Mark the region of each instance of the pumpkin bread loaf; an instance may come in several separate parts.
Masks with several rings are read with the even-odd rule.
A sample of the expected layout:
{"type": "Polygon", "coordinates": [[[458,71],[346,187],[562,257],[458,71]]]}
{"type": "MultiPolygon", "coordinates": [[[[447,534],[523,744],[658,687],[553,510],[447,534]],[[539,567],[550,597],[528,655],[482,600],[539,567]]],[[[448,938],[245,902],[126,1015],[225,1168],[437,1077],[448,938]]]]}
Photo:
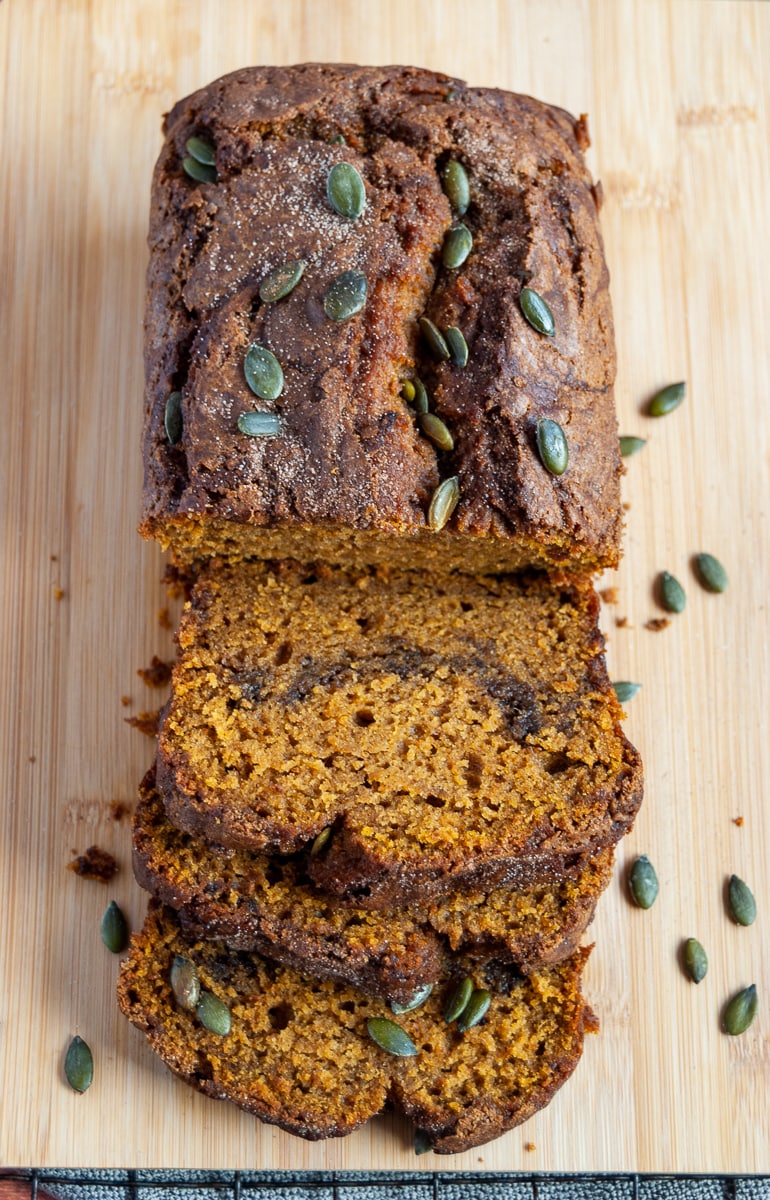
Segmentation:
{"type": "Polygon", "coordinates": [[[145,479],[143,533],[158,539],[184,565],[216,555],[397,566],[488,573],[539,565],[590,573],[618,562],[621,523],[618,440],[613,400],[615,358],[608,278],[597,217],[599,195],[582,158],[588,142],[585,121],[532,98],[481,88],[424,69],[312,65],[240,69],[177,103],[165,119],[165,141],[153,177],[146,321],[145,479]],[[542,420],[557,422],[566,437],[569,464],[559,475],[546,468],[537,449],[542,420]],[[432,419],[423,418],[423,383],[432,419]]]}
{"type": "Polygon", "coordinates": [[[585,1033],[597,1025],[580,992],[580,975],[587,951],[524,978],[506,966],[470,967],[459,959],[420,1008],[396,1017],[386,1004],[339,983],[309,978],[253,954],[231,951],[219,942],[185,940],[172,910],[152,906],[142,932],[133,936],[128,957],[122,962],[117,993],[122,1011],[146,1035],[153,1050],[171,1070],[206,1095],[232,1101],[265,1121],[312,1140],[346,1135],[390,1105],[412,1120],[435,1151],[449,1153],[476,1147],[512,1128],[546,1105],[579,1062],[585,1033]],[[490,992],[490,1004],[484,1018],[464,1032],[443,1018],[449,993],[469,974],[477,990],[490,992]],[[381,1020],[397,1021],[416,1052],[404,1057],[385,1051],[369,1034],[381,1020]],[[176,992],[184,1004],[195,1004],[190,976],[197,980],[204,1008],[195,1012],[181,1006],[172,990],[171,973],[176,958],[185,959],[186,987],[176,992]]]}
{"type": "Polygon", "coordinates": [[[366,992],[406,1005],[423,987],[435,983],[449,962],[450,952],[461,951],[477,960],[513,961],[522,973],[562,960],[573,953],[594,912],[596,902],[611,878],[612,850],[587,863],[578,876],[555,885],[537,884],[522,892],[500,889],[487,893],[456,894],[410,908],[382,913],[352,908],[315,888],[305,875],[303,858],[271,858],[240,849],[218,847],[176,829],[168,820],[150,770],[143,781],[133,826],[134,870],[140,884],[177,911],[187,936],[223,941],[231,949],[254,950],[316,977],[338,979],[366,992]]]}
{"type": "Polygon", "coordinates": [[[202,571],[182,618],[172,692],[159,732],[157,782],[174,825],[220,844],[281,853],[308,850],[323,831],[333,830],[322,850],[306,859],[308,873],[318,885],[363,907],[392,908],[458,890],[513,886],[576,872],[586,857],[614,844],[632,823],[641,797],[640,759],[620,730],[621,710],[607,679],[596,595],[589,583],[543,576],[471,577],[302,567],[297,564],[212,563],[202,571]]]}

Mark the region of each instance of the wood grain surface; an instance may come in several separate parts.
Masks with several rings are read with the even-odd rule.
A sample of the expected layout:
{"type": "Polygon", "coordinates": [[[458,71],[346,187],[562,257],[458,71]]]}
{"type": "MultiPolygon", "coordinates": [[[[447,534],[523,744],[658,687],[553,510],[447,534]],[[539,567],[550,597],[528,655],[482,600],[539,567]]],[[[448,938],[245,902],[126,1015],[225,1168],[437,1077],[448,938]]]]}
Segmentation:
{"type": "Polygon", "coordinates": [[[0,5],[2,316],[2,596],[0,638],[4,700],[0,722],[0,1164],[13,1166],[248,1167],[756,1172],[770,1169],[770,741],[768,726],[770,550],[770,162],[770,4],[724,0],[388,0],[275,0],[4,0],[0,5]],[[604,614],[612,676],[644,685],[628,708],[627,730],[646,760],[646,801],[594,926],[587,988],[602,1025],[575,1075],[544,1113],[491,1146],[452,1159],[414,1158],[406,1123],[384,1117],[346,1141],[310,1146],[190,1091],[170,1076],[116,1010],[116,962],[99,941],[99,917],[113,896],[138,927],[146,901],[131,879],[129,822],[110,807],[116,801],[130,806],[153,745],[123,719],[157,706],[162,695],[137,678],[137,668],[172,654],[160,553],[139,539],[143,284],[149,180],[160,145],[160,118],[176,98],[238,65],[312,60],[412,63],[537,96],[591,116],[590,165],[604,186],[603,226],[611,269],[620,366],[617,393],[621,432],[647,437],[646,449],[628,462],[626,554],[604,614]],[[662,884],[657,904],[645,914],[626,901],[624,871],[642,851],[654,861],[662,884]],[[759,986],[759,1014],[748,1034],[731,1039],[720,1032],[720,1012],[729,995],[753,981],[759,986]],[[75,1032],[91,1043],[96,1063],[95,1083],[83,1097],[70,1092],[62,1077],[63,1052],[75,1032]],[[657,616],[651,582],[665,567],[686,585],[688,606],[663,632],[645,628],[657,616]],[[93,842],[115,854],[121,871],[110,887],[78,879],[65,865],[93,842]],[[738,929],[726,916],[723,884],[733,871],[752,884],[760,911],[754,927],[738,929]],[[707,595],[694,581],[690,556],[705,548],[724,561],[731,579],[725,596],[707,595]],[[684,406],[658,422],[644,415],[645,400],[661,385],[682,378],[689,388],[684,406]],[[677,965],[680,942],[696,934],[710,952],[710,974],[696,988],[677,965]]]}

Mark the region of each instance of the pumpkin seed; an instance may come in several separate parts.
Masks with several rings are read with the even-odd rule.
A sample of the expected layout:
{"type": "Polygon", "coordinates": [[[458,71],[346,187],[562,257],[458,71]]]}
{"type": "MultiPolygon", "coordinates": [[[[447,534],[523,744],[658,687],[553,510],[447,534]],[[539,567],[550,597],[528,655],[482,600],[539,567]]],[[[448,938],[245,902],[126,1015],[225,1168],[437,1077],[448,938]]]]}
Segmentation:
{"type": "Polygon", "coordinates": [[[339,144],[344,145],[346,144],[346,140],[343,134],[339,133],[331,139],[331,144],[339,144]]]}
{"type": "Polygon", "coordinates": [[[245,435],[255,437],[270,437],[279,436],[281,432],[281,424],[280,417],[276,414],[262,412],[248,411],[240,414],[237,420],[237,429],[245,435]]]}
{"type": "Polygon", "coordinates": [[[428,413],[429,409],[428,395],[425,386],[419,378],[415,378],[413,382],[415,396],[414,394],[413,406],[418,414],[428,413]]]}
{"type": "Polygon", "coordinates": [[[329,826],[319,832],[311,845],[310,856],[316,856],[323,850],[330,841],[333,831],[333,827],[329,826]]]}
{"type": "Polygon", "coordinates": [[[113,899],[102,916],[101,925],[101,934],[102,940],[107,949],[114,953],[121,953],[127,946],[129,935],[128,926],[124,914],[113,899]]]}
{"type": "Polygon", "coordinates": [[[430,1152],[433,1148],[429,1135],[424,1130],[416,1129],[414,1136],[414,1151],[417,1156],[430,1152]]]}
{"type": "Polygon", "coordinates": [[[215,162],[215,148],[208,140],[198,137],[190,137],[186,143],[186,148],[187,154],[191,156],[199,163],[203,165],[214,166],[215,162]]]}
{"type": "Polygon", "coordinates": [[[470,192],[468,176],[462,164],[458,161],[453,159],[448,162],[444,172],[443,183],[445,192],[454,211],[460,216],[464,215],[469,205],[470,199],[470,192]]]}
{"type": "Polygon", "coordinates": [[[328,175],[326,189],[327,199],[336,212],[346,219],[355,220],[359,218],[365,206],[366,198],[365,189],[362,178],[354,166],[347,162],[341,162],[332,167],[328,175]]]}
{"type": "Polygon", "coordinates": [[[401,1057],[409,1057],[418,1054],[417,1048],[406,1032],[396,1023],[386,1018],[370,1018],[367,1022],[367,1030],[370,1037],[376,1044],[389,1053],[401,1057]]]}
{"type": "Polygon", "coordinates": [[[458,476],[453,476],[443,481],[435,491],[428,511],[428,524],[431,531],[438,532],[443,529],[458,504],[460,493],[458,476]]]}
{"type": "Polygon", "coordinates": [[[567,439],[559,423],[547,418],[538,421],[536,433],[537,448],[542,463],[551,474],[559,476],[566,471],[569,459],[569,453],[567,439]]]}
{"type": "Polygon", "coordinates": [[[474,990],[472,981],[470,977],[465,977],[454,987],[447,1000],[443,1015],[446,1022],[451,1023],[459,1018],[464,1012],[470,1000],[474,990]]]}
{"type": "Polygon", "coordinates": [[[274,400],[281,394],[284,384],[284,375],[280,364],[275,356],[268,350],[257,343],[252,343],[246,354],[244,364],[244,373],[248,386],[259,398],[267,400],[274,400]]]}
{"type": "Polygon", "coordinates": [[[214,167],[200,162],[192,156],[188,156],[183,159],[182,165],[184,170],[189,177],[198,182],[205,183],[209,183],[216,182],[217,176],[216,171],[214,167]]]}
{"type": "Polygon", "coordinates": [[[296,286],[302,277],[305,267],[305,261],[300,259],[289,261],[277,267],[264,278],[259,289],[260,299],[265,303],[274,303],[288,295],[296,286]]]}
{"type": "Polygon", "coordinates": [[[85,1041],[76,1035],[71,1041],[66,1053],[64,1067],[65,1076],[71,1088],[79,1093],[83,1093],[90,1087],[93,1080],[93,1058],[91,1050],[85,1041]]]}
{"type": "Polygon", "coordinates": [[[666,415],[671,412],[681,404],[685,396],[686,382],[679,382],[667,386],[657,392],[650,401],[648,410],[649,416],[658,417],[666,415]]]}
{"type": "Polygon", "coordinates": [[[337,276],[328,286],[323,303],[325,314],[331,319],[338,322],[349,319],[364,308],[367,296],[367,279],[360,271],[348,270],[337,276]]]}
{"type": "Polygon", "coordinates": [[[175,1000],[178,1006],[187,1011],[195,1011],[198,1005],[201,993],[200,982],[196,966],[189,958],[178,955],[174,957],[170,974],[170,983],[175,1000]]]}
{"type": "Polygon", "coordinates": [[[457,269],[464,263],[471,251],[473,244],[473,239],[469,229],[464,224],[460,223],[449,230],[445,238],[442,249],[442,259],[444,266],[450,269],[457,269]]]}
{"type": "Polygon", "coordinates": [[[448,451],[454,449],[454,441],[451,433],[441,418],[429,412],[420,414],[419,423],[422,431],[437,448],[448,451]]]}
{"type": "Polygon", "coordinates": [[[629,681],[619,681],[612,684],[617,698],[620,703],[625,703],[634,697],[640,689],[641,684],[629,681]]]}
{"type": "Polygon", "coordinates": [[[555,322],[549,305],[541,295],[533,289],[525,287],[520,292],[519,301],[522,312],[529,324],[537,331],[546,336],[555,336],[555,322]]]}
{"type": "Polygon", "coordinates": [[[703,552],[697,555],[695,561],[695,569],[698,580],[706,590],[716,593],[721,593],[725,591],[728,585],[728,578],[724,567],[715,557],[708,553],[703,552]]]}
{"type": "Polygon", "coordinates": [[[629,876],[629,888],[634,902],[642,909],[649,909],[656,899],[659,889],[659,883],[655,870],[646,855],[641,855],[634,863],[629,876]]]}
{"type": "Polygon", "coordinates": [[[621,436],[619,440],[620,446],[620,453],[622,457],[628,457],[637,453],[646,445],[646,439],[634,436],[621,436]]]}
{"type": "Polygon", "coordinates": [[[450,352],[446,340],[437,327],[431,320],[424,316],[419,319],[420,328],[427,345],[434,358],[440,361],[450,359],[450,352]]]}
{"type": "Polygon", "coordinates": [[[659,577],[659,589],[662,606],[665,610],[674,613],[681,613],[686,605],[686,595],[682,586],[676,578],[667,571],[663,571],[659,577]]]}
{"type": "Polygon", "coordinates": [[[416,391],[414,383],[410,380],[406,380],[403,384],[400,394],[405,401],[410,404],[415,400],[416,391]]]}
{"type": "Polygon", "coordinates": [[[169,396],[166,403],[164,418],[165,431],[170,444],[175,445],[180,441],[183,431],[182,398],[182,392],[174,391],[169,396]]]}
{"type": "Polygon", "coordinates": [[[701,943],[696,938],[688,938],[684,944],[683,959],[686,975],[696,984],[702,981],[708,971],[708,961],[706,953],[701,943]]]}
{"type": "Polygon", "coordinates": [[[213,994],[205,990],[201,990],[199,1002],[197,1006],[197,1016],[203,1026],[211,1032],[219,1036],[227,1036],[231,1029],[231,1016],[230,1011],[226,1004],[213,994]]]}
{"type": "Polygon", "coordinates": [[[750,926],[756,918],[756,903],[751,890],[745,882],[734,874],[730,878],[728,889],[728,903],[731,916],[736,923],[743,926],[750,926]]]}
{"type": "Polygon", "coordinates": [[[451,359],[458,367],[466,367],[469,355],[467,343],[460,329],[454,326],[450,326],[445,330],[444,335],[445,341],[449,348],[451,359]]]}
{"type": "Polygon", "coordinates": [[[725,1008],[723,1016],[723,1028],[726,1033],[735,1036],[744,1033],[752,1023],[757,1013],[758,1001],[756,985],[753,984],[734,995],[725,1008]]]}
{"type": "Polygon", "coordinates": [[[491,993],[485,989],[474,989],[465,1008],[457,1021],[457,1028],[459,1032],[463,1033],[480,1022],[486,1014],[491,1004],[491,993]]]}
{"type": "Polygon", "coordinates": [[[421,1006],[427,1000],[431,993],[433,988],[433,984],[428,984],[417,990],[412,998],[405,1004],[400,1004],[396,1002],[391,1002],[390,1007],[394,1014],[399,1015],[412,1011],[421,1006]]]}

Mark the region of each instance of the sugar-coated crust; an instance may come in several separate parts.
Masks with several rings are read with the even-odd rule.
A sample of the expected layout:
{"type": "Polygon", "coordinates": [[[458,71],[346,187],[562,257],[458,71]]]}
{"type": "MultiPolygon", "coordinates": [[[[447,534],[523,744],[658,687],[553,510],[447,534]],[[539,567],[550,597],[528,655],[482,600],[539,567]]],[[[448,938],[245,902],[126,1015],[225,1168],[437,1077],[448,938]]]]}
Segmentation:
{"type": "Polygon", "coordinates": [[[128,957],[121,964],[117,995],[121,1010],[147,1037],[152,1049],[172,1071],[198,1090],[214,1098],[230,1100],[263,1120],[310,1140],[347,1135],[390,1104],[414,1120],[438,1153],[454,1153],[478,1146],[514,1127],[546,1105],[580,1060],[585,1032],[596,1028],[595,1019],[580,993],[580,977],[588,950],[526,978],[507,979],[503,970],[491,979],[459,959],[422,1007],[397,1019],[419,1050],[415,1057],[397,1058],[373,1043],[366,1031],[371,1017],[394,1017],[387,1005],[340,984],[307,980],[256,955],[230,952],[221,944],[185,939],[172,912],[151,906],[143,931],[133,936],[128,957]],[[223,1037],[207,1031],[194,1013],[183,1011],[175,1002],[169,980],[175,954],[193,961],[203,986],[231,1009],[231,1031],[223,1037]],[[483,1021],[463,1034],[442,1018],[446,997],[458,977],[469,972],[476,987],[489,987],[492,1002],[483,1021]]]}
{"type": "Polygon", "coordinates": [[[309,64],[237,70],[176,104],[165,120],[165,140],[153,180],[147,302],[144,533],[171,544],[179,560],[220,551],[261,555],[259,537],[230,545],[227,530],[264,530],[266,555],[396,561],[440,552],[447,568],[482,570],[566,561],[580,571],[616,563],[620,536],[619,459],[613,400],[615,361],[607,271],[597,219],[597,193],[583,161],[585,122],[535,100],[407,67],[376,68],[309,64]],[[461,221],[473,232],[473,251],[458,270],[443,267],[440,247],[456,219],[441,183],[449,159],[463,163],[470,181],[470,206],[461,221]],[[439,452],[423,434],[400,392],[404,379],[419,374],[428,386],[432,408],[453,432],[455,450],[439,452]],[[242,369],[250,343],[265,345],[282,361],[286,386],[276,402],[260,401],[248,390],[242,369]],[[365,273],[369,295],[363,312],[342,323],[327,319],[321,302],[332,278],[351,268],[365,273]],[[334,213],[325,196],[328,171],[340,161],[354,164],[366,184],[366,209],[357,221],[334,213]],[[432,361],[417,327],[422,316],[463,331],[470,351],[466,368],[432,361]],[[547,473],[538,456],[534,434],[539,418],[559,421],[569,441],[569,468],[560,478],[547,473]],[[305,275],[291,295],[274,304],[259,303],[259,285],[271,270],[294,258],[306,261],[305,275]],[[440,480],[459,477],[460,503],[440,536],[427,531],[428,504],[440,480]],[[190,136],[204,137],[215,146],[217,182],[196,183],[181,168],[190,136]],[[555,337],[542,336],[525,321],[518,303],[524,285],[539,291],[554,312],[555,337]],[[280,415],[280,437],[246,437],[236,429],[239,413],[256,409],[280,415]],[[171,447],[163,423],[168,395],[182,392],[183,434],[171,447]],[[313,530],[335,535],[331,542],[313,541],[313,530]]]}
{"type": "Polygon", "coordinates": [[[177,911],[187,936],[223,941],[230,949],[257,951],[307,974],[340,980],[371,994],[406,1004],[424,986],[435,983],[447,965],[450,948],[483,960],[512,961],[524,974],[572,955],[593,915],[598,897],[611,879],[612,852],[586,863],[578,877],[519,893],[509,890],[451,895],[438,902],[381,913],[352,908],[311,886],[297,859],[280,859],[214,846],[176,830],[168,822],[151,770],[143,781],[133,825],[133,856],[135,875],[142,886],[177,911]]]}

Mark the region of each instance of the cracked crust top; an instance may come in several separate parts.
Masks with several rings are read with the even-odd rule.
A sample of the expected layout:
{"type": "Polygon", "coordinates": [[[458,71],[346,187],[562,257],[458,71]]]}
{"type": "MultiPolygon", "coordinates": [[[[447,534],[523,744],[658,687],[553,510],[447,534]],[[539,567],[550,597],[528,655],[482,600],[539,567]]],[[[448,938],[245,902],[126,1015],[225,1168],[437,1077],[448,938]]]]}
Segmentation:
{"type": "Polygon", "coordinates": [[[445,76],[410,68],[309,65],[241,70],[180,101],[165,119],[166,138],[153,182],[146,334],[145,532],[172,546],[182,562],[214,553],[414,564],[434,557],[445,569],[496,570],[569,561],[573,569],[594,570],[618,561],[620,464],[612,392],[615,364],[608,278],[597,220],[597,194],[583,161],[585,123],[527,97],[468,86],[445,76]],[[461,161],[470,181],[470,204],[462,219],[473,235],[473,250],[459,269],[447,270],[440,259],[445,234],[457,220],[441,184],[448,160],[461,161]],[[332,279],[345,270],[361,271],[369,283],[364,311],[342,323],[327,318],[322,299],[332,279]],[[286,385],[276,401],[258,400],[248,388],[242,366],[253,341],[269,349],[282,364],[286,385]],[[353,164],[365,183],[366,206],[357,221],[338,216],[326,198],[329,169],[342,161],[353,164]],[[433,410],[453,433],[454,450],[439,450],[424,436],[400,389],[415,374],[426,382],[433,410]],[[460,327],[470,348],[467,367],[432,360],[418,332],[423,314],[441,328],[460,327]],[[539,418],[558,420],[568,438],[570,466],[562,476],[549,475],[538,457],[535,434],[539,418]],[[270,271],[293,258],[306,261],[304,277],[291,294],[274,305],[259,302],[259,285],[270,271]],[[426,515],[436,486],[451,475],[459,478],[460,502],[440,536],[429,532],[426,515]],[[190,136],[203,137],[215,147],[216,182],[197,183],[181,168],[190,136]],[[524,285],[539,291],[553,311],[556,333],[546,338],[525,321],[518,303],[524,285]],[[238,414],[256,409],[280,416],[280,437],[248,437],[238,431],[238,414]],[[165,402],[175,389],[182,393],[183,434],[171,447],[164,428],[165,402]]]}

